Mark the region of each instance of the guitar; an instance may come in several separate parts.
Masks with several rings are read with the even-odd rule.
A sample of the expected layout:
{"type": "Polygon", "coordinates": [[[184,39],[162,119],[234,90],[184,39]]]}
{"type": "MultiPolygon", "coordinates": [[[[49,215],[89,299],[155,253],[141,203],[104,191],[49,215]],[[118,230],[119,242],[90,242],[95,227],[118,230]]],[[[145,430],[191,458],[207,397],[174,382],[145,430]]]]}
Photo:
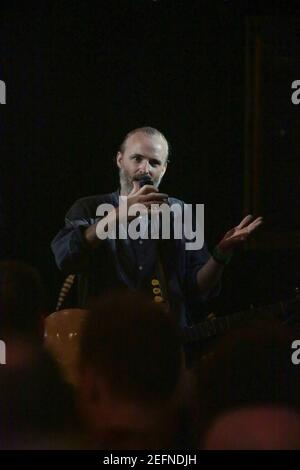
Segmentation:
{"type": "Polygon", "coordinates": [[[87,311],[82,309],[75,308],[60,310],[50,314],[45,320],[44,337],[44,344],[46,348],[52,355],[60,367],[62,374],[66,381],[76,386],[78,382],[78,365],[80,338],[84,323],[87,316],[87,311]]]}
{"type": "Polygon", "coordinates": [[[300,317],[300,299],[298,294],[296,298],[292,300],[269,305],[257,308],[247,310],[228,315],[205,320],[192,326],[183,328],[182,333],[182,339],[184,344],[200,342],[216,337],[230,330],[236,329],[246,324],[248,325],[255,321],[261,320],[276,319],[286,324],[300,317]]]}

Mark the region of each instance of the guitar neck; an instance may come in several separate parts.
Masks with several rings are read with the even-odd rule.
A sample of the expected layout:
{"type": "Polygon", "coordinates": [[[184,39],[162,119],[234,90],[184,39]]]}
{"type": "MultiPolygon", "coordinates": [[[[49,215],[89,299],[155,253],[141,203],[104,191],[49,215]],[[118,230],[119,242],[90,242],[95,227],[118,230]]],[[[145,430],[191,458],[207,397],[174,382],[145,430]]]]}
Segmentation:
{"type": "Polygon", "coordinates": [[[206,320],[200,323],[190,327],[184,328],[183,333],[183,338],[185,343],[201,341],[223,334],[227,331],[234,329],[258,319],[262,319],[266,320],[271,318],[283,316],[284,312],[284,303],[277,303],[279,304],[269,305],[240,312],[220,317],[210,320],[206,320]]]}

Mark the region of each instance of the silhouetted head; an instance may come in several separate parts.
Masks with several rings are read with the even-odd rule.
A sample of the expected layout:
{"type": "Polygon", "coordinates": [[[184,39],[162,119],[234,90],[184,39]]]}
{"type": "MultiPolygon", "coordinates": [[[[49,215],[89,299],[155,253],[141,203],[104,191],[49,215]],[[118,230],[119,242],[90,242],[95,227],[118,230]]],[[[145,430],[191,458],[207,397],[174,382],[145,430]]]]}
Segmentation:
{"type": "Polygon", "coordinates": [[[82,335],[81,352],[80,405],[86,423],[102,447],[111,448],[154,448],[170,444],[177,425],[177,413],[181,397],[181,387],[184,374],[184,364],[178,328],[171,315],[161,306],[150,301],[142,295],[135,294],[114,294],[98,301],[92,308],[82,335]]]}

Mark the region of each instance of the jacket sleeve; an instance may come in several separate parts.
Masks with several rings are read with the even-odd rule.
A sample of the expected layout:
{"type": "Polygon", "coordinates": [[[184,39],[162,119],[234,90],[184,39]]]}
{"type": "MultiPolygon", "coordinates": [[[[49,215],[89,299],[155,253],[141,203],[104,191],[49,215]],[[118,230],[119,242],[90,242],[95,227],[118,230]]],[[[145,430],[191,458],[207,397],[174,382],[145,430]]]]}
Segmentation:
{"type": "Polygon", "coordinates": [[[195,297],[198,302],[202,302],[219,295],[221,288],[221,283],[220,281],[208,292],[204,294],[200,293],[197,282],[197,274],[200,269],[204,266],[210,257],[210,254],[207,247],[205,242],[203,246],[200,250],[190,251],[186,251],[186,282],[187,290],[189,294],[195,297]]]}
{"type": "Polygon", "coordinates": [[[65,227],[59,231],[53,240],[51,246],[58,268],[67,273],[77,273],[83,271],[87,265],[91,249],[86,241],[84,237],[84,232],[87,227],[91,225],[94,221],[88,217],[87,212],[81,202],[77,201],[71,208],[66,215],[65,220],[65,227]]]}

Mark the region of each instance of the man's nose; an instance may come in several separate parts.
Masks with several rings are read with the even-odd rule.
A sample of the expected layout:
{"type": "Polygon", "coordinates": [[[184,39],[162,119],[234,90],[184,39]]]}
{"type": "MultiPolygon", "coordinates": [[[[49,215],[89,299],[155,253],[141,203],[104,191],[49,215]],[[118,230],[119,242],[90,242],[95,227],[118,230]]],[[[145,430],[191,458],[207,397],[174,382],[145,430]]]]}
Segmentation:
{"type": "Polygon", "coordinates": [[[141,167],[140,168],[144,174],[150,174],[150,164],[148,160],[144,160],[142,163],[141,167]]]}

